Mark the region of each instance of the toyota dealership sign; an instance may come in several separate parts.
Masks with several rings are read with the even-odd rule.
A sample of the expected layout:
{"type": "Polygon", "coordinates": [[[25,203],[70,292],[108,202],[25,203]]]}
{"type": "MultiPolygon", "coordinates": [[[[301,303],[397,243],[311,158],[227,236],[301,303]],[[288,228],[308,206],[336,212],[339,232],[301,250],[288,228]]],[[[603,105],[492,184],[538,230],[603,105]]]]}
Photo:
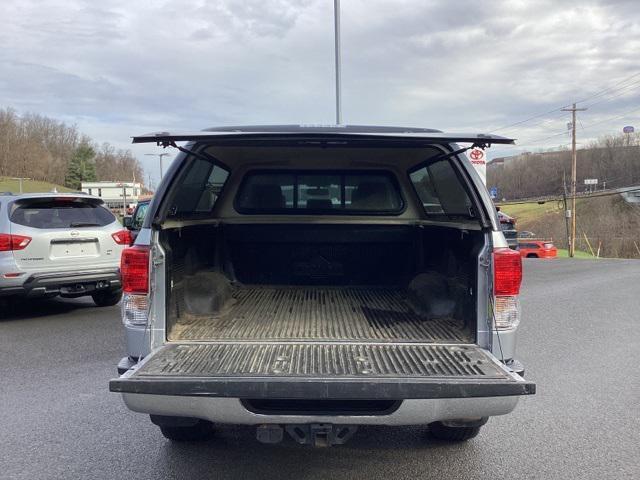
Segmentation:
{"type": "Polygon", "coordinates": [[[486,157],[485,153],[482,149],[478,148],[474,148],[469,151],[468,156],[471,162],[480,176],[484,184],[486,185],[486,157]]]}

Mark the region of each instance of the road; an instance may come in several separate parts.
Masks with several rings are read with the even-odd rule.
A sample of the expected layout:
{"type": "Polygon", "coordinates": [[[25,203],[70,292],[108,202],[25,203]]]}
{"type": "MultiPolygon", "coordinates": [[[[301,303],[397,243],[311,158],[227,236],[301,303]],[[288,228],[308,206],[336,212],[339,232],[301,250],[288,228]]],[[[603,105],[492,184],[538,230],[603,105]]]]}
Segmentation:
{"type": "Polygon", "coordinates": [[[0,383],[0,479],[95,479],[358,478],[518,479],[522,478],[605,479],[640,478],[640,341],[640,262],[631,260],[570,261],[526,260],[522,300],[523,312],[518,352],[527,369],[527,376],[537,382],[539,394],[524,398],[512,415],[492,418],[477,438],[465,444],[451,445],[430,440],[424,427],[362,428],[346,446],[312,450],[289,441],[271,447],[256,442],[253,427],[221,427],[216,438],[207,443],[174,445],[165,440],[145,416],[128,412],[117,395],[107,392],[107,383],[123,350],[118,307],[97,309],[85,300],[53,300],[23,304],[0,320],[0,360],[3,374],[0,383]]]}

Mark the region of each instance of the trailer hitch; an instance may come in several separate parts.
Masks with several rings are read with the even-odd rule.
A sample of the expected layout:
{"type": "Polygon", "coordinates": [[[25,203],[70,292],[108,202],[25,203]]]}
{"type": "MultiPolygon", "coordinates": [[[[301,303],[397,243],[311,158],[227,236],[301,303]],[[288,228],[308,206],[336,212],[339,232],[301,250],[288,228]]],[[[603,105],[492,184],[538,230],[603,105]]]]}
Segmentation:
{"type": "Polygon", "coordinates": [[[315,424],[297,424],[281,426],[269,424],[271,425],[258,425],[256,435],[259,442],[272,444],[279,443],[283,438],[283,433],[284,429],[297,443],[304,445],[309,445],[315,447],[327,447],[346,443],[355,433],[358,427],[351,425],[315,424]]]}
{"type": "Polygon", "coordinates": [[[346,443],[355,433],[358,427],[351,425],[315,424],[305,424],[301,425],[288,425],[285,427],[287,432],[295,441],[303,445],[309,445],[315,447],[328,447],[334,445],[338,445],[346,443]]]}

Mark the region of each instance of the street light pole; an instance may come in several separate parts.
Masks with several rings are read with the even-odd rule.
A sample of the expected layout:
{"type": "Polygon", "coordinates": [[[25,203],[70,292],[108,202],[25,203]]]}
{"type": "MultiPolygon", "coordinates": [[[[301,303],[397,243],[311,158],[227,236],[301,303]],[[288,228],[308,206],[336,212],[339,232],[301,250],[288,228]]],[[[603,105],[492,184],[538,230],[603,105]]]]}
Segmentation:
{"type": "Polygon", "coordinates": [[[163,175],[163,164],[162,160],[163,156],[167,156],[170,154],[168,153],[162,153],[158,154],[154,153],[147,153],[146,156],[158,156],[160,161],[160,178],[162,181],[163,175]]]}
{"type": "Polygon", "coordinates": [[[334,18],[335,40],[335,71],[336,79],[335,77],[336,85],[336,124],[339,125],[342,123],[341,94],[341,55],[340,32],[340,0],[334,0],[334,18]]]}

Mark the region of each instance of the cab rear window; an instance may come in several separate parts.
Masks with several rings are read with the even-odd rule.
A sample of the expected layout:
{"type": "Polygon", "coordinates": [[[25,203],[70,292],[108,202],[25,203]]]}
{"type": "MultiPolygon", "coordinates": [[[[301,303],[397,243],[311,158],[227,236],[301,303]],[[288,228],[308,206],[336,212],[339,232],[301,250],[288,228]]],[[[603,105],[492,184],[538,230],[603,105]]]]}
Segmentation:
{"type": "Polygon", "coordinates": [[[395,178],[390,172],[306,171],[302,172],[250,172],[244,178],[235,200],[236,209],[241,213],[266,214],[271,213],[294,214],[314,213],[329,214],[398,214],[404,209],[404,203],[395,178]]]}
{"type": "Polygon", "coordinates": [[[66,228],[99,227],[109,225],[116,220],[114,215],[101,204],[96,202],[88,202],[83,199],[65,198],[55,198],[31,199],[14,203],[10,217],[12,223],[34,228],[43,229],[66,228]]]}

